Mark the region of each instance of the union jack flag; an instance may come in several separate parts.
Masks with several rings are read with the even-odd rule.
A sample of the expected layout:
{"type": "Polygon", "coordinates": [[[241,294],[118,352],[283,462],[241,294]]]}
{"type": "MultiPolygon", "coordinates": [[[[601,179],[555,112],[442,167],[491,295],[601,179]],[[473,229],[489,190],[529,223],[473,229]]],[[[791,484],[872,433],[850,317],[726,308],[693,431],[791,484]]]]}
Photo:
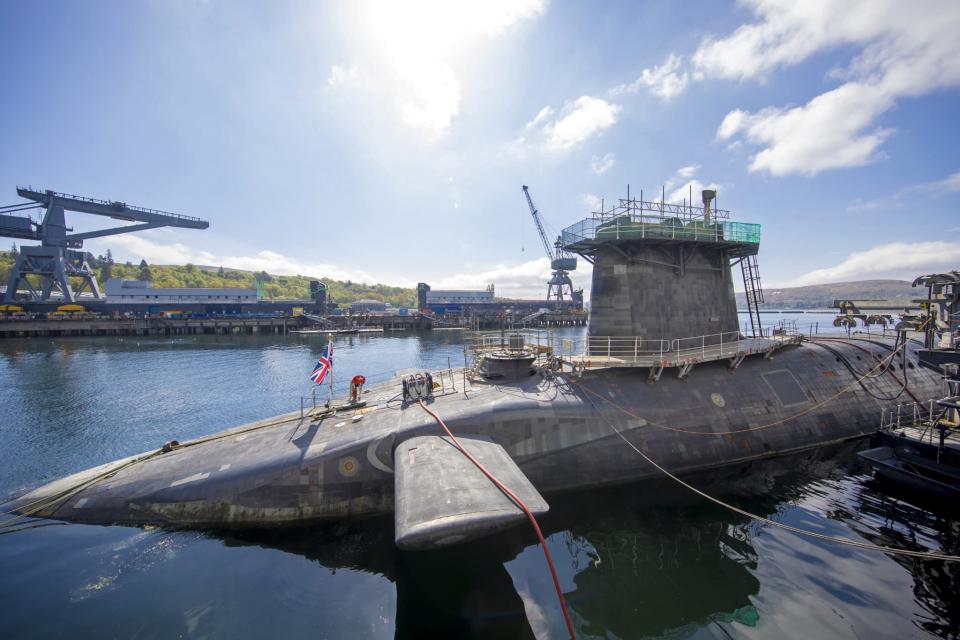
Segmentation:
{"type": "Polygon", "coordinates": [[[311,380],[318,385],[322,384],[328,373],[332,369],[333,361],[333,349],[332,342],[329,342],[325,348],[323,353],[320,357],[310,376],[311,380]]]}

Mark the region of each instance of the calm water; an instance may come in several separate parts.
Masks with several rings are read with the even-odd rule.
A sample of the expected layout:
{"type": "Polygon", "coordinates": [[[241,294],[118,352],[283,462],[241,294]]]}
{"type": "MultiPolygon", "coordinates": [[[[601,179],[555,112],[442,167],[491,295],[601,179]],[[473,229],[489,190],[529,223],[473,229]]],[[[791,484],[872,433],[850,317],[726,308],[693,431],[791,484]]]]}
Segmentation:
{"type": "MultiPolygon", "coordinates": [[[[437,553],[401,554],[393,546],[391,519],[282,533],[248,534],[55,524],[0,536],[0,635],[13,638],[82,637],[150,638],[371,637],[481,636],[494,637],[563,637],[563,626],[540,551],[524,528],[487,542],[437,553]]],[[[577,627],[583,637],[637,638],[820,637],[959,637],[958,567],[827,545],[754,524],[664,485],[643,485],[553,498],[544,526],[577,627]]],[[[172,438],[185,439],[298,408],[300,396],[310,393],[306,377],[321,348],[321,338],[209,336],[171,339],[71,339],[0,341],[0,496],[58,476],[150,448],[172,438]]],[[[907,496],[892,496],[857,465],[852,450],[839,450],[762,466],[724,484],[742,506],[782,521],[836,535],[885,544],[960,552],[960,523],[907,496]]],[[[336,345],[338,388],[356,371],[375,382],[399,368],[462,365],[463,353],[458,332],[338,338],[336,345]]]]}

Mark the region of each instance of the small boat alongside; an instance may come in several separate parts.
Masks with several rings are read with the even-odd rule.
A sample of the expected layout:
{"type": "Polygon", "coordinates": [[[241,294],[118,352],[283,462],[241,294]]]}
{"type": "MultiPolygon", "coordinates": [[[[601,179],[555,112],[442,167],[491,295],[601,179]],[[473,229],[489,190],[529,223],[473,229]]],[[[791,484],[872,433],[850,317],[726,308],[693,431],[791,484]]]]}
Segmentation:
{"type": "Polygon", "coordinates": [[[956,441],[943,444],[924,442],[919,438],[907,433],[878,432],[871,442],[878,445],[858,453],[859,457],[869,463],[879,476],[913,490],[932,494],[946,498],[960,497],[960,446],[956,441]]]}
{"type": "Polygon", "coordinates": [[[928,286],[927,300],[919,300],[925,313],[916,317],[905,317],[898,327],[899,331],[916,330],[924,332],[924,348],[918,351],[920,367],[940,372],[948,395],[937,401],[930,401],[926,406],[916,403],[898,406],[882,412],[880,428],[871,436],[871,448],[858,453],[859,457],[870,464],[878,476],[915,491],[946,498],[960,497],[960,352],[958,342],[960,331],[960,272],[943,273],[919,277],[912,284],[928,286]]]}

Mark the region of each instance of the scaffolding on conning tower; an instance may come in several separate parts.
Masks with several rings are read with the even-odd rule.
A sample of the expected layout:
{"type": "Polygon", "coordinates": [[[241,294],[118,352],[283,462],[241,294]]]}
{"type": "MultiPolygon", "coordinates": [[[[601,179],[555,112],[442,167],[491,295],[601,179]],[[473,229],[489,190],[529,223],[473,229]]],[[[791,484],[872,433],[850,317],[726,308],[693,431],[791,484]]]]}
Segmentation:
{"type": "Polygon", "coordinates": [[[760,241],[760,224],[730,221],[730,211],[715,208],[716,190],[702,190],[702,206],[692,205],[692,193],[680,203],[667,203],[662,189],[660,199],[653,201],[631,197],[628,185],[626,198],[620,198],[608,209],[602,200],[600,210],[561,231],[560,246],[565,250],[578,254],[594,264],[594,302],[591,313],[590,335],[626,337],[630,327],[640,339],[670,340],[680,335],[715,335],[732,332],[738,328],[737,311],[729,269],[739,263],[745,290],[746,308],[753,337],[763,337],[759,313],[763,295],[756,257],[760,241]],[[673,310],[661,312],[667,304],[673,310]]]}

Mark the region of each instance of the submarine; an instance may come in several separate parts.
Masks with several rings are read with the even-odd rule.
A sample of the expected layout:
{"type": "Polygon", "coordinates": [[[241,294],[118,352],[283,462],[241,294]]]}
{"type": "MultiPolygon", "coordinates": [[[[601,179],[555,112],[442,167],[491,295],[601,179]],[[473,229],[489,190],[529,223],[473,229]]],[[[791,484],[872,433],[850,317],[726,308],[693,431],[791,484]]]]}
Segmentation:
{"type": "Polygon", "coordinates": [[[52,481],[10,501],[3,510],[15,517],[49,518],[73,522],[234,529],[296,526],[393,514],[395,545],[410,550],[441,548],[486,536],[526,520],[512,494],[537,514],[549,511],[549,501],[562,493],[662,478],[662,468],[679,477],[718,475],[731,468],[862,438],[874,432],[880,415],[908,397],[921,405],[940,397],[940,374],[920,364],[915,343],[901,338],[805,336],[785,328],[767,335],[755,324],[751,336],[740,329],[734,292],[734,267],[741,266],[753,320],[756,313],[760,225],[730,220],[729,212],[711,207],[716,192],[703,191],[703,206],[675,205],[627,197],[560,232],[559,247],[593,263],[590,319],[583,345],[531,332],[506,331],[474,334],[468,350],[473,360],[458,370],[401,372],[352,400],[342,399],[182,443],[178,442],[52,481]],[[466,451],[510,489],[497,488],[462,452],[466,451]]]}

